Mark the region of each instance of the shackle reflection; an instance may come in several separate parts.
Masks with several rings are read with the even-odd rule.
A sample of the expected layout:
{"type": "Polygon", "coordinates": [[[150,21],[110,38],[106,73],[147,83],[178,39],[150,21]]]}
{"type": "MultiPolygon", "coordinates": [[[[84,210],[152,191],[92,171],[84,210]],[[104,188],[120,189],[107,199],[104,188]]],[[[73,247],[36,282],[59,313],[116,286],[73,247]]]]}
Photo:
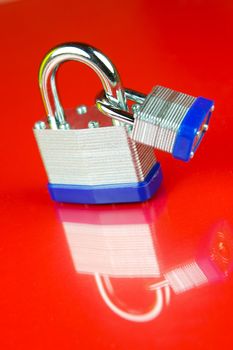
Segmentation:
{"type": "Polygon", "coordinates": [[[177,247],[171,241],[173,255],[172,264],[168,264],[170,256],[164,254],[160,240],[171,228],[171,224],[165,198],[159,200],[155,199],[140,204],[104,206],[99,207],[84,205],[86,206],[58,205],[58,210],[76,273],[93,275],[100,295],[108,307],[117,315],[132,322],[148,322],[159,316],[164,308],[170,303],[172,295],[179,294],[207,284],[223,280],[229,276],[233,267],[233,234],[230,226],[226,221],[221,220],[211,227],[208,232],[203,234],[198,245],[184,260],[180,261],[177,247]],[[132,288],[132,280],[136,284],[139,280],[145,291],[145,298],[151,293],[147,306],[139,307],[140,311],[133,309],[129,302],[125,303],[117,297],[117,283],[124,282],[125,286],[129,286],[126,293],[132,293],[131,299],[133,300],[135,292],[132,288]],[[164,223],[162,233],[159,229],[160,220],[164,223]]]}

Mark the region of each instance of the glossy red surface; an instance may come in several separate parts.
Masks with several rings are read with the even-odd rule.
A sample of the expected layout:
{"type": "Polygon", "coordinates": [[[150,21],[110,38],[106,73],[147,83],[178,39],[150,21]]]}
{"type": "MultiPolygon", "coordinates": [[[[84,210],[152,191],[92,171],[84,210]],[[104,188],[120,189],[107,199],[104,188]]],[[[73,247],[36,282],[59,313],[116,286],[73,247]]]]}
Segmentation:
{"type": "MultiPolygon", "coordinates": [[[[233,337],[232,266],[233,182],[232,103],[233,85],[232,65],[233,1],[105,1],[26,1],[0,2],[1,55],[1,81],[0,85],[1,105],[1,180],[0,203],[1,220],[0,257],[1,282],[0,295],[0,349],[209,349],[232,348],[233,337]],[[129,205],[92,207],[78,206],[57,206],[51,200],[46,189],[47,179],[32,132],[33,123],[44,116],[44,111],[38,87],[37,76],[39,65],[45,53],[53,46],[65,41],[78,41],[87,42],[99,48],[111,58],[118,68],[125,86],[147,93],[156,83],[195,95],[201,95],[215,100],[216,106],[209,130],[193,160],[186,164],[175,160],[169,155],[157,153],[163,168],[164,182],[156,197],[143,205],[129,205]],[[167,287],[167,306],[164,287],[155,297],[155,284],[162,281],[168,272],[178,267],[185,267],[192,262],[200,273],[188,280],[189,289],[177,294],[171,287],[167,287]],[[157,316],[146,322],[135,322],[135,316],[149,312],[157,304],[157,316]],[[97,274],[104,270],[111,278],[101,278],[97,274]],[[120,317],[116,312],[117,307],[124,310],[120,317]],[[159,294],[162,298],[162,307],[158,308],[159,294]],[[116,248],[120,255],[116,259],[116,248]],[[124,319],[131,316],[131,321],[124,319]]],[[[68,63],[61,69],[59,80],[64,106],[72,107],[82,103],[92,104],[94,95],[101,87],[97,77],[82,65],[68,63]]]]}

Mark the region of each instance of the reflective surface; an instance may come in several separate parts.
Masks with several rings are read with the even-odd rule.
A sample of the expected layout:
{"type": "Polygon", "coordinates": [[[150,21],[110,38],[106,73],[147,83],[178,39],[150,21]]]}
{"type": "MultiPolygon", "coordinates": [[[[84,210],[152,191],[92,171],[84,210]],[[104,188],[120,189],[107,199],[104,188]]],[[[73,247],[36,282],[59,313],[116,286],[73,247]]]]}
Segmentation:
{"type": "MultiPolygon", "coordinates": [[[[110,2],[103,0],[100,7],[99,3],[70,1],[68,5],[61,2],[31,0],[1,5],[0,17],[1,39],[3,51],[1,58],[1,132],[0,251],[1,286],[0,291],[0,349],[124,349],[232,349],[233,305],[232,298],[233,278],[231,272],[231,243],[233,220],[233,186],[232,101],[233,91],[232,68],[232,4],[228,1],[196,2],[120,1],[110,9],[110,2]],[[47,180],[31,129],[35,122],[45,118],[37,80],[39,66],[44,53],[59,42],[71,40],[87,42],[101,49],[112,59],[124,79],[122,84],[146,93],[156,83],[195,95],[211,96],[217,102],[209,130],[193,160],[188,164],[176,161],[168,155],[155,152],[163,168],[164,182],[156,197],[142,208],[132,205],[95,207],[73,206],[75,219],[64,216],[51,200],[46,189],[47,180]],[[99,244],[99,262],[87,256],[87,235],[96,235],[94,249],[99,244]],[[75,251],[66,228],[76,224],[73,234],[74,242],[79,245],[75,251]],[[165,292],[164,279],[169,281],[170,299],[165,292]],[[111,223],[106,215],[110,210],[117,222],[111,223]],[[150,317],[146,322],[134,322],[136,317],[150,317]],[[132,245],[137,253],[127,247],[132,242],[130,234],[135,236],[132,245]],[[116,249],[121,243],[120,258],[116,259],[116,249]],[[173,283],[174,272],[179,280],[178,286],[173,283]],[[192,266],[198,279],[191,277],[192,266]],[[129,253],[126,265],[124,255],[125,250],[129,253]],[[109,24],[105,8],[114,25],[109,24]],[[113,237],[109,242],[105,236],[113,237]],[[180,278],[182,272],[186,282],[180,278]],[[144,252],[149,258],[144,260],[144,252]],[[121,241],[118,236],[125,236],[121,241]]],[[[62,67],[58,79],[58,87],[64,108],[73,108],[81,104],[91,105],[96,92],[102,88],[98,77],[82,65],[75,63],[62,67]]]]}

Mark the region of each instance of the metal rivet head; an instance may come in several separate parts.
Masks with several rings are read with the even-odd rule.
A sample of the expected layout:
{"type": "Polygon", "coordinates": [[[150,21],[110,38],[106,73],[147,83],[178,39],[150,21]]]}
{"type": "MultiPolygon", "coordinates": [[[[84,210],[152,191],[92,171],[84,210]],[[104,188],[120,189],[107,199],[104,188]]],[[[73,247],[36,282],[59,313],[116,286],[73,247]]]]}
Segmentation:
{"type": "Polygon", "coordinates": [[[77,107],[76,110],[79,115],[86,114],[87,112],[87,107],[85,105],[81,105],[77,107]]]}
{"type": "Polygon", "coordinates": [[[132,107],[131,106],[133,112],[136,113],[138,110],[139,112],[140,106],[141,108],[140,104],[133,104],[132,107]]]}
{"type": "Polygon", "coordinates": [[[44,121],[39,121],[35,123],[34,128],[38,130],[42,130],[46,129],[46,125],[44,121]]]}
{"type": "Polygon", "coordinates": [[[99,122],[95,121],[89,121],[88,124],[88,128],[98,128],[99,126],[99,122]]]}
{"type": "Polygon", "coordinates": [[[69,130],[70,128],[70,127],[69,123],[65,122],[67,123],[61,124],[59,125],[59,129],[64,130],[69,130]]]}

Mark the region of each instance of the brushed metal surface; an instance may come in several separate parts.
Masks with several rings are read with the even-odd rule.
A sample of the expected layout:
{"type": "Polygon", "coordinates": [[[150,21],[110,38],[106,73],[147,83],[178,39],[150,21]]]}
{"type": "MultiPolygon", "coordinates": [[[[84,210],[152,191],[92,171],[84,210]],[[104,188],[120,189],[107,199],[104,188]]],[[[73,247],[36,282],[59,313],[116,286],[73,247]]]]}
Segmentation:
{"type": "Polygon", "coordinates": [[[172,153],[174,142],[181,123],[187,112],[195,100],[195,97],[172,90],[172,89],[156,86],[146,98],[140,109],[135,114],[135,125],[132,132],[132,138],[136,141],[150,145],[158,149],[172,153]]]}
{"type": "Polygon", "coordinates": [[[127,127],[123,126],[112,126],[110,118],[104,116],[94,107],[90,107],[84,115],[78,115],[76,111],[71,111],[71,116],[66,116],[72,128],[68,130],[34,129],[34,132],[38,145],[48,176],[49,182],[54,184],[87,185],[95,185],[133,183],[143,181],[153,166],[156,162],[153,149],[152,147],[138,144],[131,140],[128,134],[127,127]],[[95,128],[87,128],[90,119],[98,122],[101,127],[95,128]]]}

